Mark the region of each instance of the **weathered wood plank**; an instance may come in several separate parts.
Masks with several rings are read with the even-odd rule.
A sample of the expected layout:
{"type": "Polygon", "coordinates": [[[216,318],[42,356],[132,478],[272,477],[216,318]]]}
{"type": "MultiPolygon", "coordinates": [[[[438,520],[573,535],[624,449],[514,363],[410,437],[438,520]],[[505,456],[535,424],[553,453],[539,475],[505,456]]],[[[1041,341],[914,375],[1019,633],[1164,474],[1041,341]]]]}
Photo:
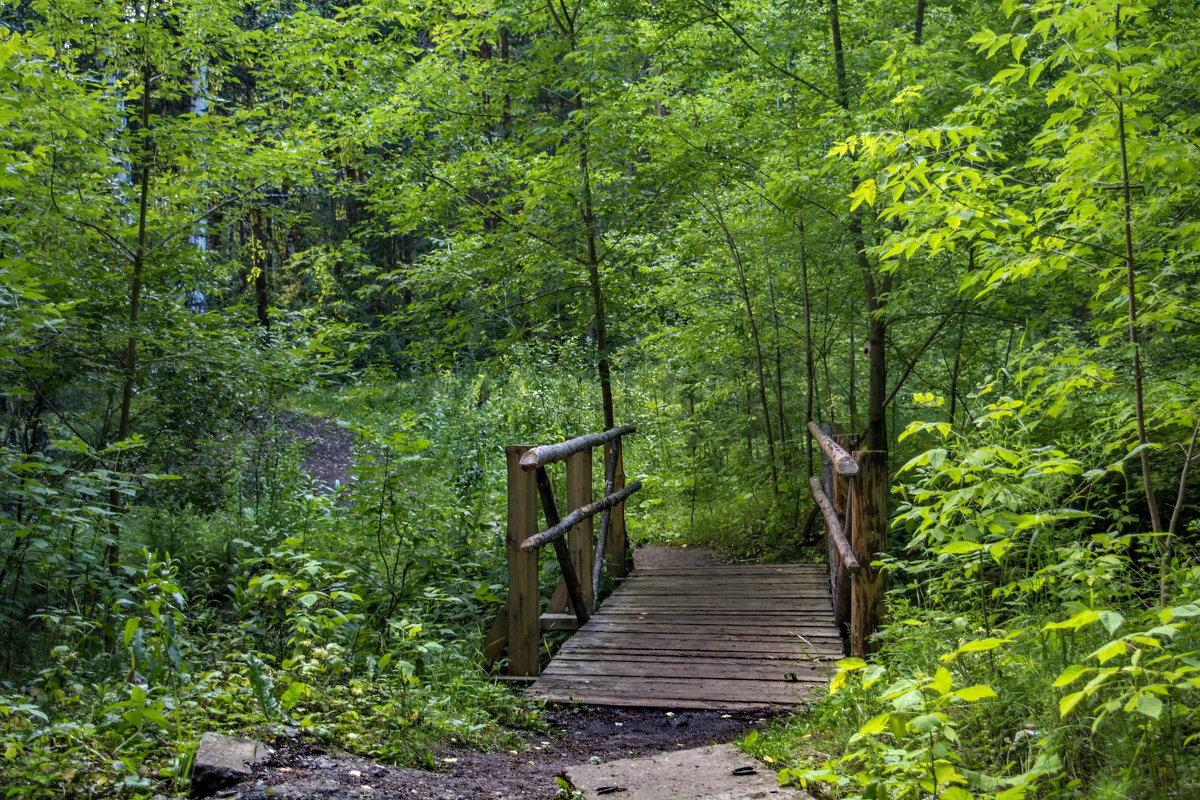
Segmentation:
{"type": "Polygon", "coordinates": [[[825,683],[823,681],[810,683],[783,681],[730,681],[719,679],[675,677],[667,678],[641,678],[632,686],[627,682],[599,677],[568,680],[547,677],[539,679],[532,688],[536,691],[550,693],[584,692],[593,687],[628,695],[661,698],[693,698],[709,700],[728,700],[738,702],[795,703],[801,701],[807,688],[825,683]]]}
{"type": "Polygon", "coordinates": [[[557,660],[543,672],[542,677],[548,680],[575,680],[586,677],[719,679],[729,681],[771,682],[792,683],[799,682],[820,683],[827,679],[827,670],[819,670],[810,665],[789,664],[784,662],[763,662],[750,666],[744,663],[735,665],[714,663],[708,660],[660,662],[621,660],[602,661],[575,658],[557,660]]]}
{"type": "Polygon", "coordinates": [[[834,620],[827,573],[818,565],[724,565],[639,570],[622,583],[590,621],[565,643],[529,694],[552,701],[660,708],[757,709],[787,707],[802,701],[813,688],[824,685],[844,648],[834,620]]]}

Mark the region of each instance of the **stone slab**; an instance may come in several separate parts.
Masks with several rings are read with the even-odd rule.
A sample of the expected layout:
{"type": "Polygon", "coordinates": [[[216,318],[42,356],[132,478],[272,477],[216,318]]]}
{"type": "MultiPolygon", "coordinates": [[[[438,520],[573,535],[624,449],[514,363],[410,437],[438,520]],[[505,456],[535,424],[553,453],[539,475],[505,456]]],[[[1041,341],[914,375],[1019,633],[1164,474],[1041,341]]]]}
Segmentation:
{"type": "Polygon", "coordinates": [[[731,745],[725,744],[634,759],[626,759],[597,765],[589,764],[570,767],[565,772],[566,780],[588,800],[807,800],[813,798],[803,790],[779,787],[776,773],[731,745]],[[746,772],[748,767],[754,771],[749,774],[735,774],[735,770],[746,772]]]}
{"type": "Polygon", "coordinates": [[[206,731],[201,737],[196,750],[192,768],[190,790],[193,797],[207,797],[252,776],[254,766],[263,761],[270,755],[268,748],[262,743],[254,740],[206,731]]]}

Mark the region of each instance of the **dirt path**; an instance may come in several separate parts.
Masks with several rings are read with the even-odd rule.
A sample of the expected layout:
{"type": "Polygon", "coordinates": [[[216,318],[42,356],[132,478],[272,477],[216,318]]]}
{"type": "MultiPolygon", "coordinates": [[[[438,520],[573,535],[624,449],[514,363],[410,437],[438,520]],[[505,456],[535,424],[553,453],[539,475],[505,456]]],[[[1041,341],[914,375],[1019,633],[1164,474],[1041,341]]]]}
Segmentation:
{"type": "Polygon", "coordinates": [[[362,798],[418,798],[425,800],[551,800],[560,789],[557,779],[565,768],[597,759],[605,761],[702,746],[716,742],[729,742],[765,720],[756,716],[700,712],[598,708],[566,709],[551,710],[547,719],[556,727],[553,734],[531,734],[523,751],[481,752],[450,747],[436,753],[445,768],[437,772],[391,767],[333,751],[302,745],[280,747],[253,779],[221,795],[242,800],[281,798],[288,800],[347,800],[362,798]]]}

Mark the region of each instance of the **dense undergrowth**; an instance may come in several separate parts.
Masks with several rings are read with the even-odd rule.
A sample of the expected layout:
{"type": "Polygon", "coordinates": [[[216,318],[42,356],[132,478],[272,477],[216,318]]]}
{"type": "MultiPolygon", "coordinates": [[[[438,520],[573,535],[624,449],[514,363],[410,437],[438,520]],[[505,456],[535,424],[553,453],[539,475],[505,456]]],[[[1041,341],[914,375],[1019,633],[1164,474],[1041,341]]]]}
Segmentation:
{"type": "MultiPolygon", "coordinates": [[[[434,766],[433,747],[450,742],[487,748],[516,746],[515,732],[540,725],[540,710],[492,681],[479,653],[485,627],[500,611],[503,595],[504,444],[555,440],[596,428],[597,409],[573,400],[584,391],[582,381],[529,359],[502,361],[479,371],[402,381],[380,370],[331,388],[302,391],[265,404],[239,434],[212,441],[202,472],[212,480],[201,493],[197,472],[186,474],[191,490],[181,494],[169,474],[97,475],[60,468],[58,474],[20,473],[29,461],[13,457],[6,469],[27,479],[12,489],[41,504],[10,524],[22,549],[20,587],[5,598],[4,680],[0,688],[0,782],[13,797],[142,797],[185,792],[194,745],[205,729],[275,739],[299,736],[393,763],[434,766]],[[319,485],[303,467],[304,450],[290,421],[310,414],[338,422],[353,448],[353,470],[334,486],[319,485]],[[117,481],[135,503],[122,515],[86,505],[117,481]],[[110,570],[107,558],[115,544],[121,556],[110,570]]],[[[745,529],[761,529],[761,512],[726,517],[717,530],[704,510],[689,519],[693,504],[709,509],[729,486],[719,479],[690,494],[671,482],[679,451],[710,460],[730,457],[719,442],[690,452],[680,446],[667,409],[623,383],[622,395],[645,410],[627,453],[627,471],[647,479],[630,519],[632,537],[685,542],[690,521],[732,541],[745,529]]],[[[544,561],[543,582],[548,593],[558,576],[552,558],[544,561]]],[[[71,443],[55,441],[42,462],[53,465],[71,443]]],[[[769,505],[769,493],[742,497],[747,509],[769,505]]]]}
{"type": "MultiPolygon", "coordinates": [[[[888,598],[890,622],[878,637],[878,652],[869,659],[843,659],[826,697],[746,742],[750,750],[782,766],[781,780],[805,787],[819,798],[922,799],[1015,798],[1190,798],[1200,796],[1200,576],[1194,552],[1185,548],[1160,570],[1157,537],[1124,532],[1137,524],[1118,492],[1130,455],[1113,460],[1103,418],[1094,421],[1095,440],[1061,446],[1042,442],[1037,430],[1057,391],[1039,399],[990,398],[969,431],[915,423],[908,432],[938,431],[948,440],[905,463],[894,486],[893,557],[883,560],[893,586],[888,598]]],[[[1075,403],[1088,403],[1074,383],[1075,403]]]]}

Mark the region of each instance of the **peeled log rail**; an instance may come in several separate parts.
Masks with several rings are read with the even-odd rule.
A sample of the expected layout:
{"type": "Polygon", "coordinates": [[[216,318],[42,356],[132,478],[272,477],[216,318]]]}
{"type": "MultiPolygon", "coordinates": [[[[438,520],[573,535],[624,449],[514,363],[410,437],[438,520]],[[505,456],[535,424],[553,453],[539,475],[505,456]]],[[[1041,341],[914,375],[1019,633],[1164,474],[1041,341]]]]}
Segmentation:
{"type": "Polygon", "coordinates": [[[856,574],[861,571],[861,566],[843,532],[836,512],[832,503],[824,491],[819,479],[813,475],[810,479],[810,488],[817,504],[820,508],[824,517],[829,535],[837,549],[843,564],[849,573],[856,574]]]}
{"type": "Polygon", "coordinates": [[[525,551],[533,551],[547,543],[564,536],[572,527],[589,518],[624,501],[628,497],[641,488],[642,484],[640,480],[635,480],[620,490],[604,497],[592,503],[574,510],[557,524],[542,532],[528,538],[521,543],[520,548],[525,551]]]}
{"type": "MultiPolygon", "coordinates": [[[[823,452],[833,465],[835,471],[841,476],[850,476],[859,474],[859,466],[852,455],[840,446],[827,434],[823,431],[813,422],[808,422],[808,429],[820,446],[823,452]]],[[[528,458],[528,452],[522,460],[522,467],[524,468],[524,458],[528,458]]]]}
{"type": "Polygon", "coordinates": [[[610,429],[601,433],[584,435],[557,444],[543,445],[531,448],[521,458],[520,465],[523,470],[530,471],[542,466],[564,460],[573,454],[588,448],[596,447],[636,431],[636,426],[629,425],[610,429]]]}

